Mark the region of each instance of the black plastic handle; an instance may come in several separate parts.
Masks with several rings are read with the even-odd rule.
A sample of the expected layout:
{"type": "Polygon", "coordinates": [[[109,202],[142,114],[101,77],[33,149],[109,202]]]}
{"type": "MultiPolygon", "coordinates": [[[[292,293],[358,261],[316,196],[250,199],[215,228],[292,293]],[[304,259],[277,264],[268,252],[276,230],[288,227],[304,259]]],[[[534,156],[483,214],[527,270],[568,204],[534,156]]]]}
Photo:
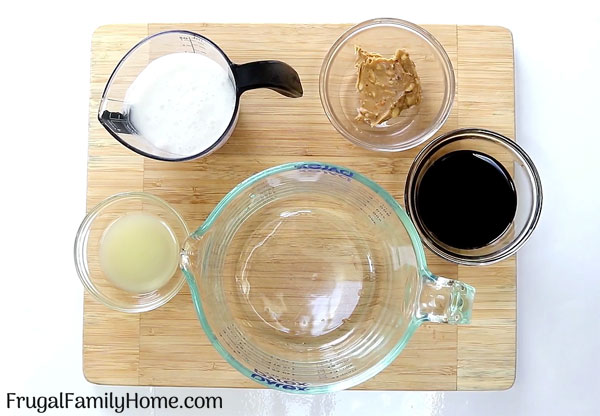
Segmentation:
{"type": "Polygon", "coordinates": [[[283,62],[274,60],[266,60],[246,63],[240,65],[232,64],[231,68],[234,75],[238,92],[240,94],[248,90],[259,88],[266,88],[271,89],[287,97],[295,98],[302,97],[303,93],[303,88],[298,73],[289,65],[283,62]]]}

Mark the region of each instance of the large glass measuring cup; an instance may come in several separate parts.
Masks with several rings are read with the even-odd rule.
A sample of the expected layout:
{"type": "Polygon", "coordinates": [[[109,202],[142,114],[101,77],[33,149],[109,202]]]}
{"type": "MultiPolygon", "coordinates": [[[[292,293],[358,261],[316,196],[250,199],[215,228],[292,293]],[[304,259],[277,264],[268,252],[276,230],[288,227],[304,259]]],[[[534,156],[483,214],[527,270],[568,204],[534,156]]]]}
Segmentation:
{"type": "MultiPolygon", "coordinates": [[[[193,159],[205,156],[213,152],[223,145],[231,135],[237,122],[239,111],[241,94],[248,90],[258,88],[269,88],[285,96],[294,98],[302,96],[303,92],[298,74],[292,67],[283,62],[271,60],[251,62],[239,65],[232,62],[223,51],[211,40],[199,34],[182,30],[174,30],[155,34],[144,39],[132,48],[120,61],[109,78],[101,98],[98,113],[98,120],[114,138],[127,147],[142,155],[160,160],[177,161],[193,159]],[[163,77],[157,76],[160,72],[155,71],[150,75],[144,73],[151,63],[166,56],[181,53],[202,55],[218,65],[225,72],[228,79],[227,89],[231,88],[231,105],[224,110],[219,123],[223,128],[207,139],[207,145],[199,147],[189,153],[182,153],[161,147],[147,137],[132,116],[132,109],[127,100],[128,92],[139,76],[143,76],[147,79],[154,77],[153,82],[170,82],[178,88],[177,77],[181,78],[187,71],[179,69],[168,72],[163,68],[163,77]]],[[[184,85],[181,91],[177,90],[169,100],[157,104],[152,114],[153,127],[167,130],[173,126],[191,122],[187,118],[179,119],[169,107],[179,105],[186,109],[186,101],[203,92],[187,91],[184,85]]],[[[215,119],[206,120],[206,124],[214,123],[215,119]]],[[[164,84],[164,88],[168,90],[172,85],[164,84]]],[[[197,114],[199,120],[204,114],[197,114]]],[[[198,72],[198,77],[204,76],[198,72]]]]}
{"type": "Polygon", "coordinates": [[[319,393],[340,390],[359,384],[378,373],[396,358],[420,324],[427,321],[456,324],[469,323],[475,289],[467,284],[433,275],[427,268],[424,251],[416,229],[398,203],[384,190],[366,177],[343,167],[315,162],[302,162],[282,165],[264,171],[242,182],[220,202],[201,227],[186,240],[182,254],[182,267],[190,287],[197,314],[210,341],[225,359],[244,375],[268,387],[295,393],[319,393]]]}

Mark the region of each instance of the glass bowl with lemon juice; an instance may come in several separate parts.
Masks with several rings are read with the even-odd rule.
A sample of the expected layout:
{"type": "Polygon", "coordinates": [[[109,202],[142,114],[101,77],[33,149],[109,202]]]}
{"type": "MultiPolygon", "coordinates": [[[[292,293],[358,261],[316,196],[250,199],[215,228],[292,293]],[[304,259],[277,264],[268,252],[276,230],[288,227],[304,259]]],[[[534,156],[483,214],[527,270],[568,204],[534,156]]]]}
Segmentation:
{"type": "Polygon", "coordinates": [[[163,305],[176,295],[185,282],[179,266],[180,248],[189,234],[186,224],[179,214],[168,204],[160,198],[141,192],[128,192],[115,195],[105,200],[92,209],[84,219],[77,233],[75,244],[75,261],[78,274],[86,289],[99,301],[110,308],[124,312],[141,312],[151,310],[163,305]]]}

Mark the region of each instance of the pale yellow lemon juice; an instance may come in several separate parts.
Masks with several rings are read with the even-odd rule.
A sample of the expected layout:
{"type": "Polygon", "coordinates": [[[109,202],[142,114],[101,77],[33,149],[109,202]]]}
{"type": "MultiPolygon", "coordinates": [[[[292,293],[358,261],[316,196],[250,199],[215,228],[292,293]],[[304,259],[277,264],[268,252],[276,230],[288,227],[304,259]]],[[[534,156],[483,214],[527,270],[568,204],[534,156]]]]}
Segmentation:
{"type": "Polygon", "coordinates": [[[154,215],[142,212],[137,212],[121,216],[108,226],[104,232],[100,244],[100,265],[107,278],[116,286],[126,291],[134,293],[147,293],[158,289],[167,283],[177,270],[179,262],[179,246],[176,236],[163,220],[154,215]]]}

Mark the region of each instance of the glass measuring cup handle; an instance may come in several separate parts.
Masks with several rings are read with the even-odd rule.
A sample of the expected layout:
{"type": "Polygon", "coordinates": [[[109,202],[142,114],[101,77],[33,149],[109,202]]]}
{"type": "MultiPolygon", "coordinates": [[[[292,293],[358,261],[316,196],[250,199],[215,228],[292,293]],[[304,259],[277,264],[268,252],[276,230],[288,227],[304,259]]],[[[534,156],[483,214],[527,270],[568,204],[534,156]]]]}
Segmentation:
{"type": "Polygon", "coordinates": [[[302,97],[303,93],[303,88],[298,73],[289,65],[283,62],[274,60],[265,60],[246,63],[241,65],[235,64],[231,64],[231,69],[234,75],[237,89],[239,94],[251,89],[262,88],[269,88],[287,97],[296,98],[302,97]]]}
{"type": "Polygon", "coordinates": [[[472,286],[457,280],[453,280],[434,275],[428,271],[422,274],[422,286],[419,298],[416,318],[423,322],[430,321],[428,322],[459,324],[466,324],[470,323],[475,290],[472,286]]]}

